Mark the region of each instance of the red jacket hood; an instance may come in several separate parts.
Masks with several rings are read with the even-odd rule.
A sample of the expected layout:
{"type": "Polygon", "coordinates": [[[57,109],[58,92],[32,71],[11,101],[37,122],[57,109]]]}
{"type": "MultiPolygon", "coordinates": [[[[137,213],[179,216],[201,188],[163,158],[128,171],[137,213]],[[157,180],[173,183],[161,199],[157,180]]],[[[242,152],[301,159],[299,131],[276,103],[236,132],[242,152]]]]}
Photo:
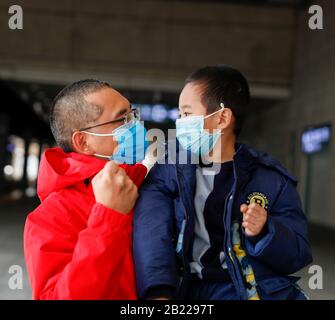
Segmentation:
{"type": "Polygon", "coordinates": [[[40,199],[42,201],[51,193],[76,184],[79,182],[84,182],[85,179],[93,176],[103,168],[106,163],[106,160],[99,159],[95,157],[81,154],[73,152],[69,153],[65,153],[61,148],[58,147],[52,148],[46,150],[41,160],[38,177],[37,192],[40,199]]]}

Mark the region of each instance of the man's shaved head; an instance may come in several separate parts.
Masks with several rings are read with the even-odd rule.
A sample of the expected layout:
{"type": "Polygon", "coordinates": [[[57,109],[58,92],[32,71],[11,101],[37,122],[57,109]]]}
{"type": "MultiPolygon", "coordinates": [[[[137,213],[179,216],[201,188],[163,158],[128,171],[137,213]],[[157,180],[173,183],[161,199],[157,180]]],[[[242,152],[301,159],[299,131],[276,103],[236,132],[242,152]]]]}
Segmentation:
{"type": "Polygon", "coordinates": [[[73,151],[72,142],[72,136],[73,130],[79,130],[80,128],[88,126],[96,120],[102,114],[103,110],[102,106],[95,105],[89,102],[85,98],[87,95],[106,88],[111,88],[110,84],[92,79],[86,79],[74,83],[64,88],[55,98],[50,111],[50,127],[57,144],[66,152],[70,152],[73,151]]]}

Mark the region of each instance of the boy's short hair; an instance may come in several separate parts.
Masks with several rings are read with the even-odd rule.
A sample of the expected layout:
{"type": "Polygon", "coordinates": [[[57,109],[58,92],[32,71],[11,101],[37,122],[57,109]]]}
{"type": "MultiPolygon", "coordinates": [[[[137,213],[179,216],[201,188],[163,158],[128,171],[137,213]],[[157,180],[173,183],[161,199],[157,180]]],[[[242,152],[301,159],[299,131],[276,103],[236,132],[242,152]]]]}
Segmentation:
{"type": "Polygon", "coordinates": [[[207,109],[208,114],[212,113],[220,108],[220,103],[223,102],[225,106],[231,109],[235,119],[234,133],[237,137],[240,134],[250,99],[250,94],[248,82],[241,72],[231,66],[225,65],[217,65],[215,66],[207,66],[197,70],[187,77],[185,81],[185,85],[189,83],[199,84],[203,86],[202,95],[202,102],[207,109]]]}
{"type": "Polygon", "coordinates": [[[50,119],[50,127],[56,142],[65,152],[73,152],[72,139],[73,130],[78,130],[83,127],[88,126],[102,114],[103,110],[102,106],[95,105],[88,102],[85,98],[85,96],[105,88],[111,88],[111,85],[105,82],[93,79],[86,79],[71,84],[62,89],[55,98],[51,107],[49,121],[50,119]]]}

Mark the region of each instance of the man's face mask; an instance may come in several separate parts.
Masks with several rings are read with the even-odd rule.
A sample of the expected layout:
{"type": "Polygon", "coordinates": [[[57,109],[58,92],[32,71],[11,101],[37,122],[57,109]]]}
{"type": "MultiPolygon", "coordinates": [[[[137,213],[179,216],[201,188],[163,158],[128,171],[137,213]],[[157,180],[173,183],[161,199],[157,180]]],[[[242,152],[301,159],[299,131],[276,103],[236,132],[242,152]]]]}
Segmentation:
{"type": "Polygon", "coordinates": [[[109,160],[114,160],[120,163],[130,164],[134,164],[142,161],[145,157],[146,151],[148,147],[148,142],[146,139],[146,129],[139,120],[139,116],[134,114],[124,125],[117,128],[110,133],[103,134],[95,133],[86,130],[90,128],[81,129],[80,131],[85,133],[91,135],[99,137],[113,137],[118,143],[117,152],[111,155],[93,154],[96,156],[111,159],[109,160]]]}
{"type": "Polygon", "coordinates": [[[208,118],[221,111],[224,109],[224,104],[220,103],[221,109],[209,115],[205,116],[201,115],[197,116],[190,116],[182,118],[176,120],[176,136],[181,146],[186,150],[198,155],[207,156],[217,142],[220,137],[222,133],[221,130],[213,133],[210,133],[204,129],[204,121],[208,118]]]}

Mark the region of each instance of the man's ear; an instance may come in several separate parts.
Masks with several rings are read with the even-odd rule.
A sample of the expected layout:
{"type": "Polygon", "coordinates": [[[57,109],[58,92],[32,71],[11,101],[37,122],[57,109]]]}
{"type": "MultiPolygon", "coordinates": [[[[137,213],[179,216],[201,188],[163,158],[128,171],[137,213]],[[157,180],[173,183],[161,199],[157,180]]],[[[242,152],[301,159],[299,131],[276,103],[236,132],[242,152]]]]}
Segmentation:
{"type": "Polygon", "coordinates": [[[94,153],[94,150],[91,149],[88,142],[88,138],[86,134],[82,132],[78,131],[74,131],[72,135],[72,144],[75,152],[82,154],[91,155],[95,154],[94,153]]]}
{"type": "Polygon", "coordinates": [[[233,118],[234,120],[233,114],[231,109],[225,107],[219,114],[218,124],[217,128],[222,130],[226,129],[232,125],[233,123],[233,118]]]}

